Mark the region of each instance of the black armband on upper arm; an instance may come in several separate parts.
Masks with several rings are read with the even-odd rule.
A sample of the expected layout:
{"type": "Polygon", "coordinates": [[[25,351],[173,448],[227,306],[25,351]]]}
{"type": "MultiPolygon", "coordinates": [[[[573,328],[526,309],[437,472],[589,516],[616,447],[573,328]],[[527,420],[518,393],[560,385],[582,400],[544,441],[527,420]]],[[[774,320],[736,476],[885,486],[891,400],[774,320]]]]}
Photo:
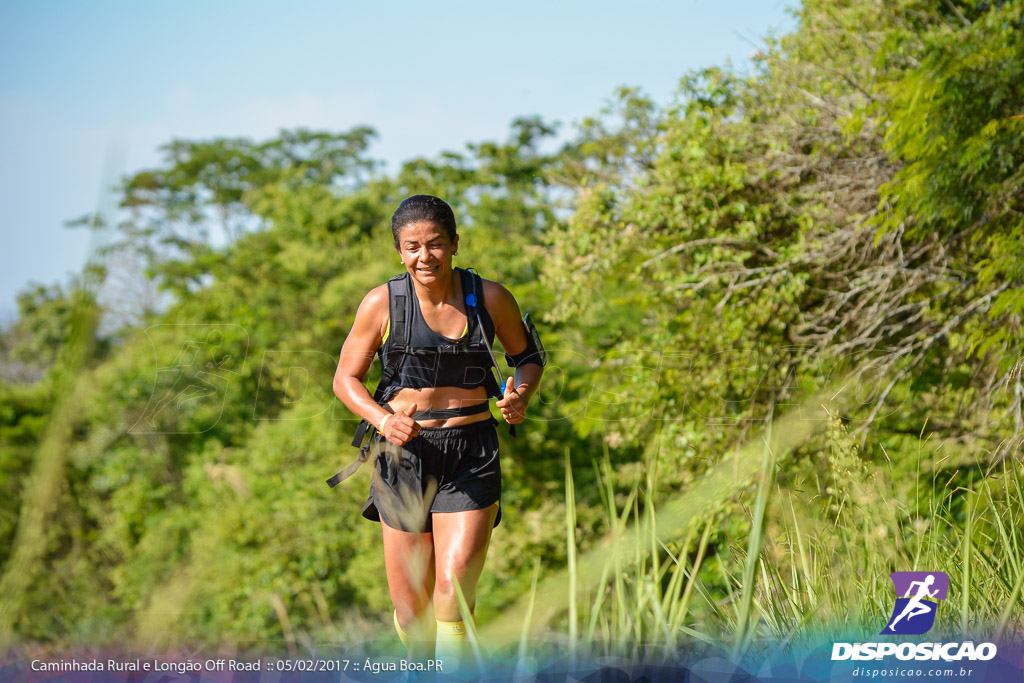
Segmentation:
{"type": "Polygon", "coordinates": [[[526,364],[536,364],[542,367],[546,365],[546,353],[540,340],[539,335],[528,313],[523,320],[524,330],[527,341],[527,346],[523,351],[515,355],[505,354],[506,361],[509,366],[517,368],[526,364]]]}

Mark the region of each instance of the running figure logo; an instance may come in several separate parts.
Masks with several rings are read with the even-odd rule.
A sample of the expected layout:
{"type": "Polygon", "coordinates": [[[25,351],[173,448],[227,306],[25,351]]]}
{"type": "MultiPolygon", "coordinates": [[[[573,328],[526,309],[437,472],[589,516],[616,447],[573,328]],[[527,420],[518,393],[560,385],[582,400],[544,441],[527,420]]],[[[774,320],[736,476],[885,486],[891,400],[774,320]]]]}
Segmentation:
{"type": "Polygon", "coordinates": [[[949,583],[949,577],[943,572],[894,572],[890,576],[895,588],[897,598],[890,621],[881,633],[886,634],[917,635],[926,633],[933,626],[937,609],[938,601],[946,599],[949,583]]]}

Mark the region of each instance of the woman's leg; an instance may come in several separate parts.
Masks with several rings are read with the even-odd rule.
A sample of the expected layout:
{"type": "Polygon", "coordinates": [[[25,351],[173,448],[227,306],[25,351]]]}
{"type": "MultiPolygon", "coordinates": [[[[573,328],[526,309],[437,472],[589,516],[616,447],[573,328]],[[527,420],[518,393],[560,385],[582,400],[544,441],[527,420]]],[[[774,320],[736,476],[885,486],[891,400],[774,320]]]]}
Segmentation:
{"type": "Polygon", "coordinates": [[[498,504],[478,510],[432,514],[434,555],[436,578],[433,589],[434,611],[437,621],[456,622],[462,619],[454,584],[457,579],[471,612],[475,608],[476,589],[484,564],[490,536],[498,509],[498,504]]]}
{"type": "Polygon", "coordinates": [[[427,658],[432,656],[434,637],[434,617],[430,609],[431,597],[434,591],[435,573],[435,560],[432,534],[401,531],[382,523],[383,542],[387,580],[398,626],[408,635],[407,647],[413,656],[427,658]]]}
{"type": "Polygon", "coordinates": [[[490,536],[498,508],[496,504],[486,509],[460,512],[436,513],[432,514],[435,552],[436,578],[433,595],[437,629],[435,657],[446,662],[446,666],[457,668],[462,658],[467,631],[463,621],[455,585],[457,581],[471,614],[475,606],[476,589],[483,567],[490,536]]]}

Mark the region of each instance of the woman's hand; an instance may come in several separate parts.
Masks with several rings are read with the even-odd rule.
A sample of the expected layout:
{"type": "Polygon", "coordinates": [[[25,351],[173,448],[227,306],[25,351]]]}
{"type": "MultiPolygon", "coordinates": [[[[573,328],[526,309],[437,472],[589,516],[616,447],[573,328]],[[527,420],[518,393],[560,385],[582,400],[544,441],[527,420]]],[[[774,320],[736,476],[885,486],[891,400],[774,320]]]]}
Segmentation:
{"type": "Polygon", "coordinates": [[[508,377],[507,379],[503,398],[496,402],[496,404],[506,422],[510,424],[517,424],[523,422],[525,418],[526,407],[519,392],[513,386],[514,382],[513,377],[508,377]]]}
{"type": "Polygon", "coordinates": [[[385,416],[377,430],[391,443],[402,447],[419,434],[420,424],[410,417],[416,412],[416,403],[411,403],[405,411],[401,411],[385,416]]]}

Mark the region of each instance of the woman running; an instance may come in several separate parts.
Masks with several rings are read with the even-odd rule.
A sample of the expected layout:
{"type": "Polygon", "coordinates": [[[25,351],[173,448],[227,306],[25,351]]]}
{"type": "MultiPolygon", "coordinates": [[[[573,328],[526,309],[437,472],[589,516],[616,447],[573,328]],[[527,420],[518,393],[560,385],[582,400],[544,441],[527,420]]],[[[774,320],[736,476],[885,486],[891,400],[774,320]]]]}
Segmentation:
{"type": "Polygon", "coordinates": [[[543,353],[522,319],[516,300],[504,286],[451,265],[459,245],[454,214],[444,200],[418,194],[403,201],[391,219],[394,244],[406,272],[369,292],[361,303],[343,348],[334,381],[334,391],[347,407],[373,427],[369,451],[375,462],[369,498],[362,512],[365,518],[381,522],[386,573],[393,606],[395,627],[412,658],[458,657],[465,634],[456,588],[457,583],[472,613],[492,528],[500,522],[501,479],[496,428],[488,406],[489,397],[495,397],[502,418],[511,425],[521,423],[542,376],[543,353]],[[494,377],[492,345],[495,334],[506,351],[506,360],[516,370],[501,389],[494,377]],[[376,353],[384,370],[376,402],[362,383],[376,353]]]}

